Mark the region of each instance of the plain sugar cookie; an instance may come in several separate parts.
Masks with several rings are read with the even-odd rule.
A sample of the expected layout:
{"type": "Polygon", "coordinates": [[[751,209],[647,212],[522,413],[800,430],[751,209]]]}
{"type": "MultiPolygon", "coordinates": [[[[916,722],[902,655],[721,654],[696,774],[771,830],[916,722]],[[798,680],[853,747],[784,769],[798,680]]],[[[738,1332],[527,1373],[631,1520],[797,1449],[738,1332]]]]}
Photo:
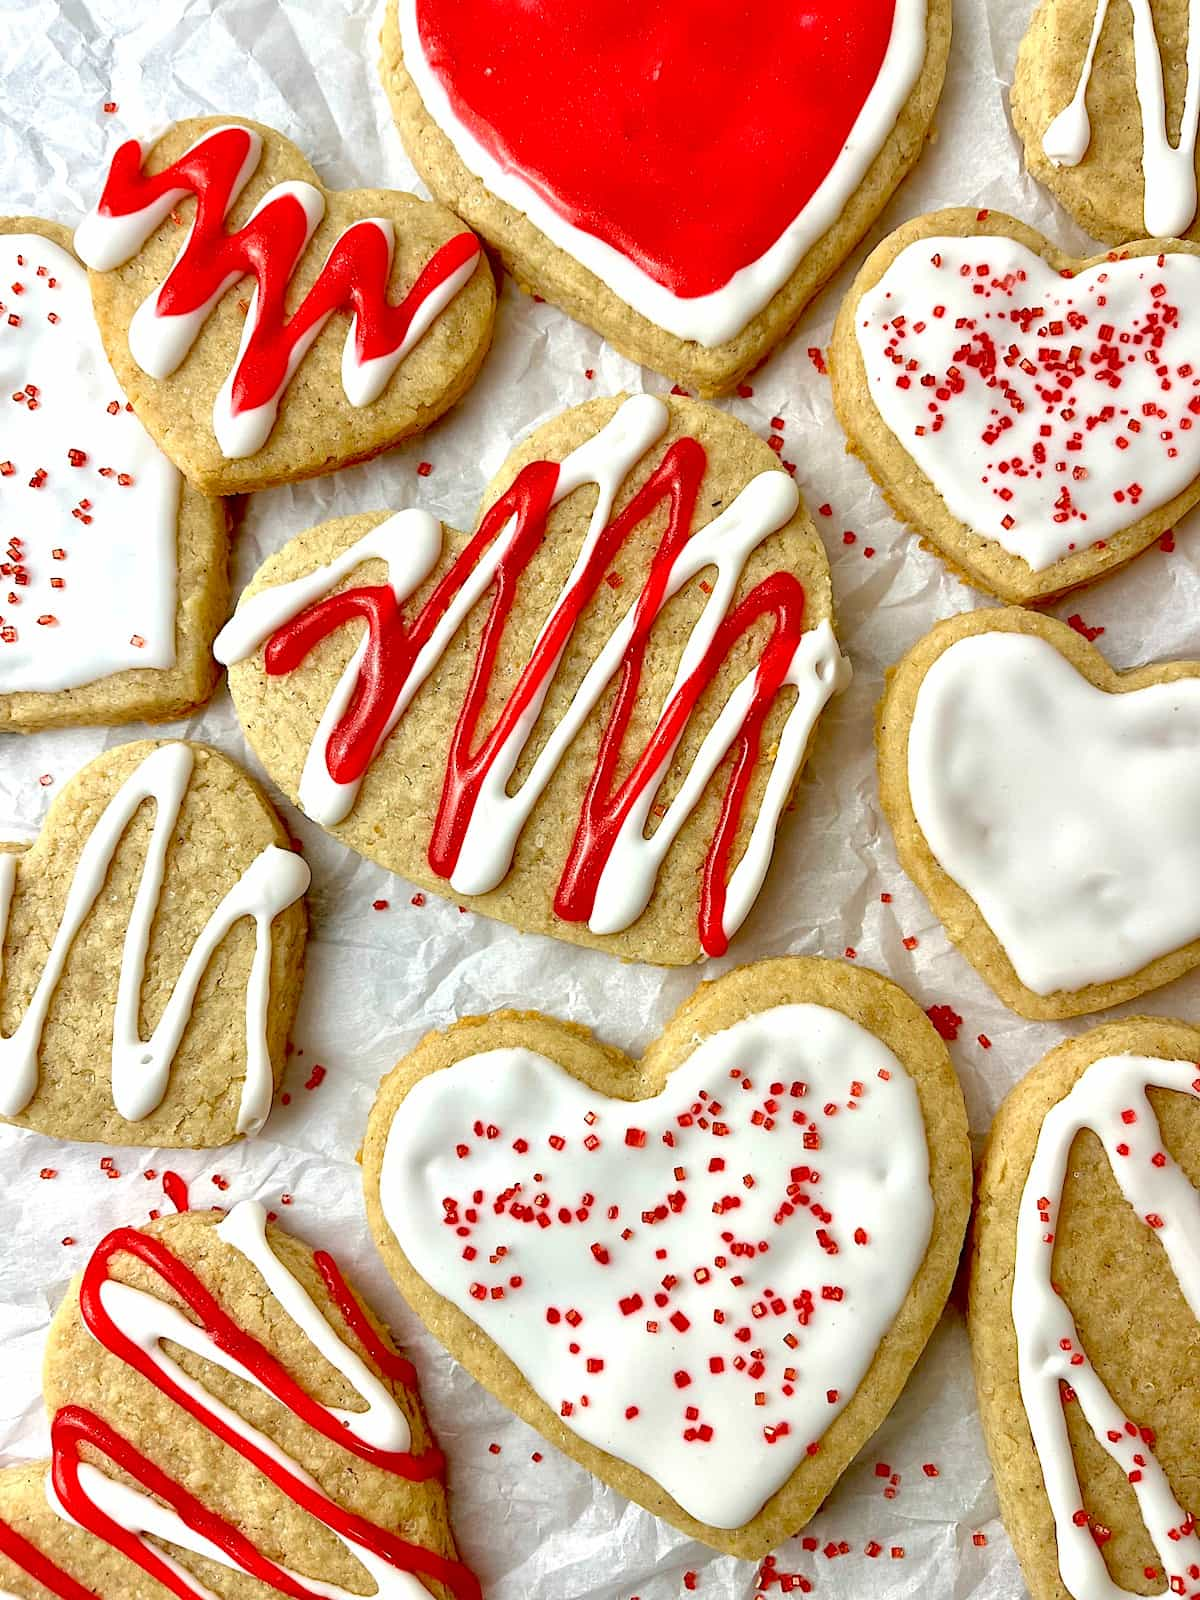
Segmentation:
{"type": "Polygon", "coordinates": [[[950,0],[828,0],[770,10],[744,0],[660,3],[647,10],[613,10],[606,0],[541,0],[515,9],[494,0],[390,0],[383,29],[381,72],[406,149],[433,193],[494,245],[518,284],[599,331],[620,352],[707,396],[729,391],[784,338],[806,305],[860,239],[924,149],[942,86],[952,28],[950,0]]]}
{"type": "Polygon", "coordinates": [[[971,1162],[962,1097],[944,1045],[918,1006],[888,980],[844,963],[792,958],[745,967],[699,989],[637,1064],[581,1029],[531,1012],[468,1019],[426,1039],[382,1082],[362,1150],[367,1207],[374,1236],[401,1291],[458,1362],[552,1443],[640,1505],[715,1549],[755,1560],[806,1523],[893,1404],[942,1311],[954,1275],[970,1203],[971,1162]]]}

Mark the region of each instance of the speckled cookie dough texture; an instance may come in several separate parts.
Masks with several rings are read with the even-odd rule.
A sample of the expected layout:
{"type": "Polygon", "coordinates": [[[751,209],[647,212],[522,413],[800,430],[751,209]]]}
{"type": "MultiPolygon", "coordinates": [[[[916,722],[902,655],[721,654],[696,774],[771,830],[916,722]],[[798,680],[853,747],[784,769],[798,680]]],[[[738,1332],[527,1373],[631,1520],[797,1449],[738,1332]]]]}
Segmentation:
{"type": "Polygon", "coordinates": [[[262,791],[237,765],[208,747],[182,742],[135,742],[102,753],[78,772],[58,793],[33,844],[0,844],[0,1117],[56,1137],[130,1145],[208,1148],[260,1129],[283,1071],[288,1034],[299,998],[306,930],[307,867],[262,791]]]}
{"type": "Polygon", "coordinates": [[[917,1004],[885,978],[840,962],[793,958],[745,966],[697,990],[638,1063],[579,1028],[536,1013],[505,1012],[465,1020],[424,1040],[382,1083],[362,1150],[368,1218],[386,1264],[410,1304],[459,1362],[522,1418],[620,1493],[715,1549],[754,1560],[806,1523],[893,1404],[942,1311],[956,1268],[970,1203],[971,1163],[962,1097],[944,1046],[917,1004]]]}
{"type": "Polygon", "coordinates": [[[514,925],[646,961],[680,964],[723,953],[756,901],[822,709],[850,677],[834,636],[828,559],[791,478],[765,443],[732,417],[695,401],[640,395],[589,401],[538,429],[513,452],[488,490],[474,534],[445,529],[420,509],[339,519],[296,536],[258,571],[216,644],[247,736],[276,783],[336,838],[412,882],[514,925]]]}
{"type": "Polygon", "coordinates": [[[225,507],[188,486],[131,413],[103,350],[84,269],[72,252],[69,230],[38,217],[0,217],[0,300],[0,391],[9,397],[0,474],[0,515],[4,561],[0,603],[0,732],[176,718],[207,700],[218,677],[210,646],[229,603],[225,507]]]}
{"type": "Polygon", "coordinates": [[[1150,236],[1200,239],[1200,219],[1197,215],[1197,130],[1200,111],[1200,3],[1189,0],[1039,0],[1018,54],[1011,95],[1013,121],[1024,144],[1027,167],[1093,237],[1115,245],[1150,236]]]}
{"type": "Polygon", "coordinates": [[[1143,1016],[1105,1024],[1053,1049],[1009,1095],[997,1115],[979,1173],[969,1287],[969,1326],[980,1408],[1005,1522],[1033,1600],[1109,1600],[1129,1594],[1195,1595],[1200,1567],[1195,1470],[1198,1442],[1194,1391],[1200,1298],[1195,1247],[1196,1186],[1200,1183],[1200,1030],[1183,1022],[1143,1016]]]}
{"type": "Polygon", "coordinates": [[[447,1515],[443,1460],[422,1413],[415,1371],[327,1253],[302,1244],[269,1223],[261,1204],[245,1200],[227,1214],[191,1213],[108,1234],[70,1288],[50,1328],[43,1374],[53,1459],[0,1472],[0,1593],[23,1600],[252,1600],[261,1595],[316,1595],[345,1600],[370,1592],[388,1600],[481,1600],[480,1584],[458,1559],[447,1515]]]}
{"type": "Polygon", "coordinates": [[[860,456],[898,516],[959,575],[978,588],[1012,604],[1041,603],[1119,568],[1169,529],[1200,497],[1200,374],[1194,355],[1200,332],[1200,248],[1191,244],[1151,239],[1087,261],[1066,256],[1031,228],[1001,213],[958,208],[913,219],[880,244],[863,266],[839,313],[830,350],[834,402],[852,452],[860,456]]]}
{"type": "Polygon", "coordinates": [[[517,283],[597,330],[620,352],[707,396],[727,392],[778,343],[870,225],[924,149],[942,87],[952,27],[950,0],[884,0],[868,6],[836,0],[765,9],[746,0],[675,0],[643,11],[613,10],[606,0],[539,0],[516,11],[497,0],[389,0],[382,36],[381,72],[407,152],[434,194],[495,247],[517,283]]]}
{"type": "Polygon", "coordinates": [[[1116,673],[1094,645],[1061,622],[1021,608],[974,611],[937,624],[890,672],[876,722],[880,796],[904,867],[926,896],[952,939],[1005,1003],[1025,1017],[1052,1020],[1103,1010],[1170,982],[1200,963],[1200,662],[1175,661],[1116,673]]]}
{"type": "Polygon", "coordinates": [[[95,313],[113,369],[146,429],[195,487],[208,494],[238,494],[324,473],[369,458],[430,426],[467,391],[491,343],[495,296],[494,278],[474,236],[442,206],[393,190],[327,191],[295,145],[271,129],[236,118],[200,118],[175,124],[150,145],[129,141],[116,150],[95,205],[75,233],[75,249],[90,269],[95,313]]]}

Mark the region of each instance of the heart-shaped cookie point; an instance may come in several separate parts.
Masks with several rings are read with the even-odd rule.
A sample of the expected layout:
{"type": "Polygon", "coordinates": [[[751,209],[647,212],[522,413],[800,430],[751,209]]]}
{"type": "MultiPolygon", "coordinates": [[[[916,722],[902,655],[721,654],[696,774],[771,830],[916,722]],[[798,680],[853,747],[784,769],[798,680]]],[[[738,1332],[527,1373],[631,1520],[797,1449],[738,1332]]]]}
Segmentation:
{"type": "Polygon", "coordinates": [[[1195,1246],[1200,1115],[1200,1031],[1164,1018],[1136,1018],[1101,1026],[1056,1048],[1014,1089],[999,1111],[980,1170],[970,1286],[970,1329],[982,1416],[1005,1521],[1034,1600],[1102,1600],[1143,1591],[1147,1577],[1171,1594],[1194,1595],[1200,1556],[1195,1520],[1196,1415],[1188,1374],[1194,1363],[1200,1284],[1195,1246]]]}
{"type": "Polygon", "coordinates": [[[184,488],[179,474],[129,410],[102,347],[83,267],[70,251],[67,230],[33,217],[0,218],[0,281],[6,286],[0,350],[0,382],[10,398],[0,482],[7,580],[0,608],[0,728],[9,730],[182,715],[206,698],[216,679],[210,644],[227,603],[226,536],[223,508],[184,488]]]}
{"type": "Polygon", "coordinates": [[[495,0],[392,0],[384,26],[382,74],[410,154],[430,187],[498,248],[517,280],[598,329],[622,351],[711,396],[729,388],[779,340],[884,204],[921,149],[942,87],[951,11],[941,0],[885,0],[870,7],[829,0],[766,14],[758,0],[696,6],[675,0],[618,20],[603,0],[536,0],[515,14],[495,0]]]}
{"type": "Polygon", "coordinates": [[[881,796],[902,860],[953,938],[1006,1002],[1027,1017],[1065,1017],[1105,1008],[1169,981],[1200,961],[1200,662],[1176,662],[1117,675],[1091,643],[1065,624],[1017,609],[973,612],[938,625],[893,671],[880,712],[879,753],[881,796]]]}
{"type": "Polygon", "coordinates": [[[149,149],[129,140],[114,155],[100,198],[75,234],[75,249],[93,271],[93,295],[106,346],[140,416],[193,482],[209,493],[238,492],[327,471],[374,454],[427,426],[461,395],[476,374],[490,339],[495,290],[475,237],[441,208],[396,191],[327,192],[288,140],[255,124],[199,119],[176,125],[149,149]],[[204,423],[202,400],[211,395],[211,423],[204,423]]]}
{"type": "Polygon", "coordinates": [[[499,1013],[430,1037],[382,1084],[363,1151],[368,1208],[376,1238],[405,1295],[455,1356],[520,1415],[622,1492],[717,1548],[755,1557],[806,1521],[894,1399],[943,1305],[966,1218],[970,1168],[961,1098],[942,1045],[915,1004],[883,979],[832,963],[792,960],[745,968],[704,988],[673,1020],[639,1067],[578,1031],[540,1016],[499,1013]]]}
{"type": "Polygon", "coordinates": [[[412,880],[523,927],[669,964],[722,953],[750,911],[766,879],[778,827],[823,708],[850,678],[832,630],[828,561],[791,480],[762,440],[713,408],[643,394],[581,405],[535,432],[503,468],[473,536],[454,535],[419,510],[328,523],[298,537],[258,573],[217,642],[246,731],[270,772],[312,817],[367,856],[412,880]]]}
{"type": "Polygon", "coordinates": [[[835,404],[851,441],[899,514],[974,584],[1018,604],[1044,600],[1119,566],[1150,544],[1200,497],[1200,375],[1193,352],[1200,329],[1200,249],[1173,241],[1148,241],[1086,263],[1062,255],[1032,230],[1001,214],[951,211],[908,222],[869,257],[840,313],[832,347],[835,404]]]}
{"type": "Polygon", "coordinates": [[[59,794],[34,845],[0,851],[0,947],[5,949],[0,1067],[0,1117],[58,1136],[132,1144],[207,1147],[258,1131],[269,1112],[299,991],[309,872],[269,804],[246,775],[215,751],[181,742],[124,745],[95,758],[59,794]]]}
{"type": "Polygon", "coordinates": [[[368,1585],[383,1600],[417,1600],[429,1590],[450,1600],[481,1600],[479,1582],[458,1558],[446,1514],[443,1460],[422,1414],[415,1373],[325,1250],[314,1251],[271,1225],[261,1204],[243,1200],[225,1216],[193,1213],[164,1219],[144,1229],[118,1228],[101,1241],[57,1312],[48,1339],[43,1375],[53,1459],[38,1481],[28,1467],[0,1477],[0,1587],[70,1600],[120,1600],[153,1592],[193,1600],[251,1592],[350,1600],[368,1585]]]}

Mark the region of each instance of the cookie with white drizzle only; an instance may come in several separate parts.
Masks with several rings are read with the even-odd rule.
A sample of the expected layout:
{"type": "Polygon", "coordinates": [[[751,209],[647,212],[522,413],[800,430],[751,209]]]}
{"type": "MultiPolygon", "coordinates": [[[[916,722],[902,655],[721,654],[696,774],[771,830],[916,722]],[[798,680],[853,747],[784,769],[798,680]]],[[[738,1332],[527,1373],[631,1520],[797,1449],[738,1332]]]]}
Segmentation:
{"type": "Polygon", "coordinates": [[[1200,369],[1194,354],[1200,331],[1200,246],[1168,240],[1145,240],[1116,253],[1084,260],[1069,257],[1034,230],[1004,213],[957,208],[912,219],[880,244],[863,265],[839,312],[830,349],[834,403],[852,452],[861,458],[896,514],[954,571],[981,590],[1016,604],[1040,603],[1115,570],[1150,545],[1200,498],[1200,369]]]}
{"type": "Polygon", "coordinates": [[[175,718],[206,701],[218,678],[210,647],[228,603],[228,543],[225,507],[188,486],[132,414],[104,353],[83,267],[73,253],[68,229],[35,217],[0,217],[0,386],[8,408],[0,480],[3,556],[0,568],[0,731],[175,718]]]}
{"type": "Polygon", "coordinates": [[[562,413],[516,447],[487,491],[474,534],[445,529],[419,508],[334,520],[295,536],[254,577],[216,644],[247,736],[276,782],[335,837],[414,883],[517,926],[639,959],[678,965],[723,952],[755,904],[823,709],[850,678],[833,631],[828,559],[791,478],[765,443],[730,416],[694,401],[643,394],[595,400],[562,413]]]}
{"type": "Polygon", "coordinates": [[[916,1003],[882,976],[843,963],[795,957],[743,967],[696,991],[638,1063],[579,1027],[528,1011],[469,1018],[427,1038],[385,1078],[371,1114],[362,1156],[367,1209],[375,1239],[403,1295],[456,1359],[517,1414],[620,1493],[715,1549],[754,1560],[806,1523],[892,1406],[940,1315],[954,1276],[970,1203],[971,1162],[963,1100],[944,1045],[916,1003]]]}
{"type": "Polygon", "coordinates": [[[121,745],[96,757],[61,788],[32,844],[0,844],[0,1118],[56,1137],[132,1145],[209,1148],[258,1131],[270,1110],[299,996],[306,931],[305,895],[310,873],[263,792],[236,764],[214,750],[187,742],[142,742],[121,745]]]}
{"type": "Polygon", "coordinates": [[[1195,1394],[1200,1348],[1195,1233],[1200,1164],[1200,1030],[1184,1021],[1138,1016],[1102,1025],[1053,1049],[1007,1097],[994,1122],[979,1174],[969,1287],[969,1327],[981,1413],[1005,1522],[1034,1600],[1110,1600],[1119,1594],[1200,1593],[1200,1540],[1195,1529],[1197,1432],[1195,1394]]]}

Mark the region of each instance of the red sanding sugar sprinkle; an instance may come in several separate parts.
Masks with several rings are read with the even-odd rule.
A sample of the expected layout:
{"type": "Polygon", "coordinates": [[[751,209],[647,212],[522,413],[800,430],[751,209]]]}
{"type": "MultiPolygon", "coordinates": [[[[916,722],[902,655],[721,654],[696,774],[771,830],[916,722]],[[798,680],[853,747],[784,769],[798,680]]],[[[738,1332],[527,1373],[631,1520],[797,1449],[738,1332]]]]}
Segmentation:
{"type": "Polygon", "coordinates": [[[964,1020],[948,1004],[935,1004],[927,1008],[926,1013],[941,1038],[949,1043],[957,1039],[959,1030],[964,1020]]]}
{"type": "Polygon", "coordinates": [[[1068,617],[1068,625],[1075,631],[1091,643],[1105,632],[1104,626],[1088,626],[1079,613],[1074,613],[1068,617]]]}

